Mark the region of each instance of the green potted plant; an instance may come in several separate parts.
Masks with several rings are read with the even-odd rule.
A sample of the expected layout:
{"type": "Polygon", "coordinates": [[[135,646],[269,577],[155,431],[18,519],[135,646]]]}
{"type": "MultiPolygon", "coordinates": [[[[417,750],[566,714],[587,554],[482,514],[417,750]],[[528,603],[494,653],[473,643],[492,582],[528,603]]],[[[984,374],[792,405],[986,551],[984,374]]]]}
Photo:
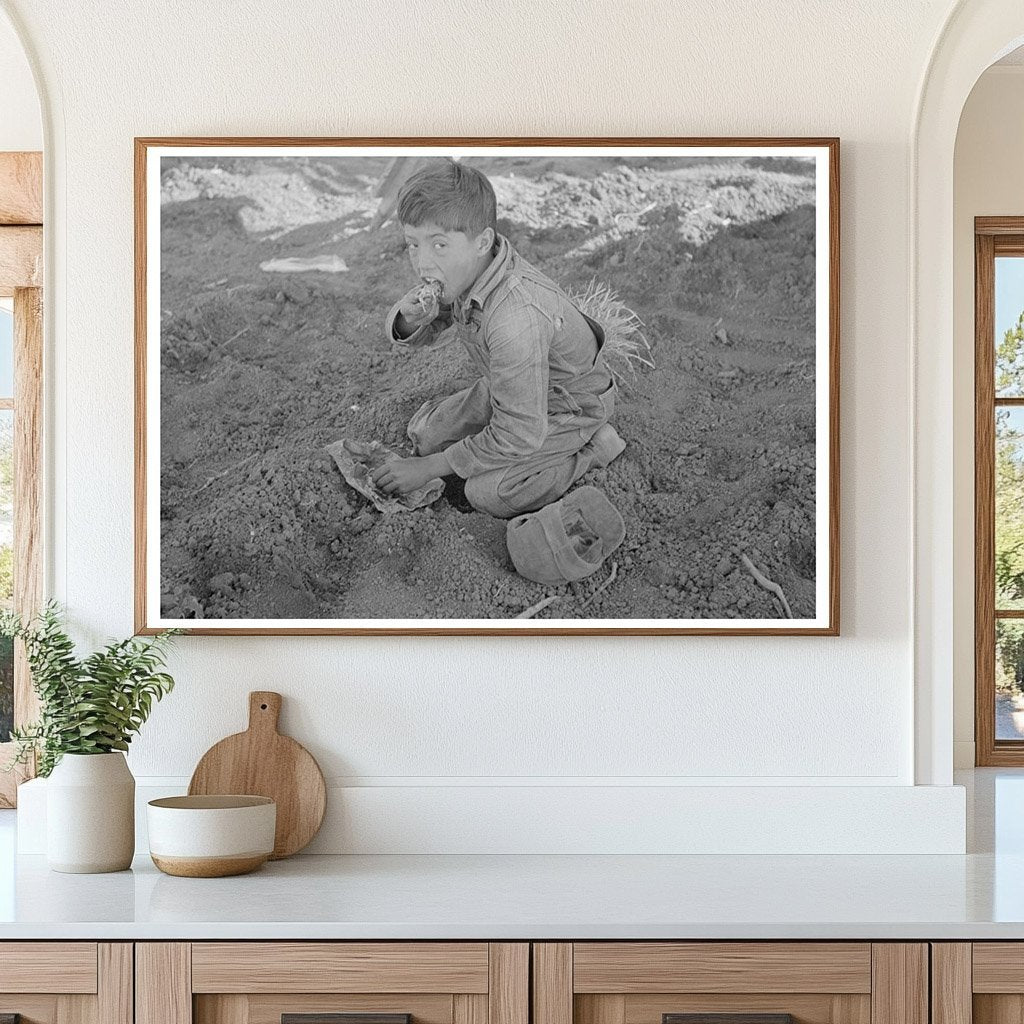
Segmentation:
{"type": "Polygon", "coordinates": [[[150,638],[133,637],[112,643],[79,659],[55,603],[50,602],[35,620],[25,623],[13,611],[0,612],[0,634],[23,641],[33,686],[40,702],[39,720],[12,732],[17,754],[10,767],[36,756],[37,774],[47,778],[47,857],[51,869],[69,872],[121,871],[130,865],[134,851],[134,781],[124,757],[133,736],[151,714],[152,705],[173,689],[173,678],[162,670],[170,640],[179,630],[172,630],[150,638]]]}

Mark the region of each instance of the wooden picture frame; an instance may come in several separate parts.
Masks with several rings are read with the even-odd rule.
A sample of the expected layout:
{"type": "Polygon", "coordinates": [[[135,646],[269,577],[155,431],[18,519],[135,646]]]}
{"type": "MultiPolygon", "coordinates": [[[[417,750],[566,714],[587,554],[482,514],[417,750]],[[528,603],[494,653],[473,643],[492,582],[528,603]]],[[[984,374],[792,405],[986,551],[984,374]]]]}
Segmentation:
{"type": "Polygon", "coordinates": [[[839,635],[839,140],[834,138],[146,138],[135,139],[136,528],[136,631],[150,634],[173,625],[200,634],[491,635],[839,635]],[[603,487],[626,520],[626,541],[589,578],[555,587],[522,580],[504,552],[504,524],[477,511],[459,519],[459,481],[430,513],[386,520],[350,490],[321,451],[328,433],[401,447],[400,431],[433,369],[418,363],[415,389],[393,358],[381,327],[389,306],[416,282],[393,214],[398,188],[412,170],[437,157],[477,168],[498,182],[498,229],[581,307],[587,275],[638,316],[656,368],[626,357],[613,427],[621,422],[629,462],[595,462],[578,483],[603,487]],[[296,468],[284,465],[280,436],[305,430],[296,468]],[[454,551],[443,574],[425,552],[454,551]],[[332,347],[338,338],[357,353],[342,365],[332,347]],[[337,408],[316,404],[324,387],[337,395],[337,408]],[[659,347],[667,369],[654,386],[659,347]],[[385,409],[377,392],[395,396],[385,409]]]}

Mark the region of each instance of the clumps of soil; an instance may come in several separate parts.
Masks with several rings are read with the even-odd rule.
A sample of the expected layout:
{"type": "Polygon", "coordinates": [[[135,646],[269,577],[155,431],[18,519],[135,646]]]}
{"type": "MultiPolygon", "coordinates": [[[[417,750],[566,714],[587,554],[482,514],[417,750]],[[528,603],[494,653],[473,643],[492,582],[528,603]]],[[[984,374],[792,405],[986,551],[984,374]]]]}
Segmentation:
{"type": "Polygon", "coordinates": [[[292,163],[205,158],[176,162],[165,170],[162,226],[161,463],[162,614],[167,618],[508,619],[554,595],[537,618],[781,619],[780,603],[745,570],[741,554],[782,587],[796,617],[814,616],[815,566],[814,243],[813,180],[799,164],[752,166],[749,161],[601,163],[585,174],[572,160],[486,162],[498,195],[502,229],[528,260],[578,294],[596,277],[640,315],[656,366],[625,375],[613,422],[628,445],[620,459],[580,481],[600,487],[626,520],[626,540],[597,573],[578,584],[547,588],[516,576],[505,549],[505,522],[440,501],[416,512],[384,516],[347,484],[323,447],[343,437],[367,439],[407,452],[406,424],[420,403],[470,384],[474,378],[455,332],[441,349],[396,354],[382,332],[385,312],[415,282],[396,227],[364,231],[375,208],[373,190],[386,161],[292,163]],[[274,257],[314,255],[330,251],[343,257],[349,273],[267,274],[258,265],[274,257]]]}

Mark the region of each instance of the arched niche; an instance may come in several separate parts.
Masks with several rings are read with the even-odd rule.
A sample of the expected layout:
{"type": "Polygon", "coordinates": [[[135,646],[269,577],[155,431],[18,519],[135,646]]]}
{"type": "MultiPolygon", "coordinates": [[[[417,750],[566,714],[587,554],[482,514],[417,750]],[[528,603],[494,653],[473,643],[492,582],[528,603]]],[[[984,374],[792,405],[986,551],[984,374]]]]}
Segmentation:
{"type": "Polygon", "coordinates": [[[915,689],[915,779],[918,784],[947,785],[953,781],[953,586],[974,584],[953,578],[953,444],[954,260],[953,193],[955,141],[961,114],[976,80],[995,61],[1024,42],[1024,7],[1019,0],[963,0],[952,11],[940,33],[923,76],[912,128],[910,172],[910,315],[914,371],[913,428],[914,443],[913,646],[915,689]]]}

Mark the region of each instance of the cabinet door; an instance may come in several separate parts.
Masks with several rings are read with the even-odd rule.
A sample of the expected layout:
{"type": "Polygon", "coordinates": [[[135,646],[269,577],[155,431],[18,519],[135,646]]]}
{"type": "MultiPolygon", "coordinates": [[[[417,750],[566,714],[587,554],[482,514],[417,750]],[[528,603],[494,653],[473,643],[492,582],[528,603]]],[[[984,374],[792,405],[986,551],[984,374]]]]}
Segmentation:
{"type": "Polygon", "coordinates": [[[60,942],[0,942],[0,1018],[7,1024],[132,1024],[132,948],[130,943],[60,942]]]}
{"type": "Polygon", "coordinates": [[[933,943],[934,1024],[1016,1024],[1024,1019],[1024,943],[1016,942],[933,943]]]}
{"type": "Polygon", "coordinates": [[[534,948],[534,1024],[928,1024],[928,958],[925,944],[738,942],[612,942],[604,943],[537,943],[534,948]]]}
{"type": "Polygon", "coordinates": [[[217,942],[209,943],[139,943],[136,948],[137,1024],[528,1024],[529,945],[522,943],[405,942],[401,943],[217,942]]]}

